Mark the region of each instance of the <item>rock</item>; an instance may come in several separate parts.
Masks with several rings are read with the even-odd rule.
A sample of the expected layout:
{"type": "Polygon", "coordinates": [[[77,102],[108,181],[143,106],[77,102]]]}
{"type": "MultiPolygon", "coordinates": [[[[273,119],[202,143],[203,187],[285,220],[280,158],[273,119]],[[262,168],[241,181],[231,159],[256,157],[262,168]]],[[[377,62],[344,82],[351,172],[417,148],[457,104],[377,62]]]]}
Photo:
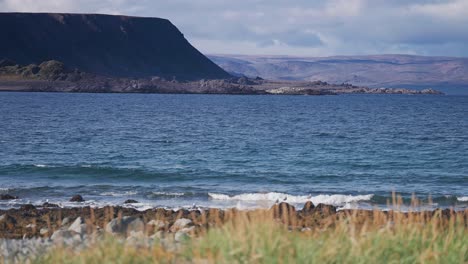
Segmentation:
{"type": "Polygon", "coordinates": [[[188,240],[190,237],[190,235],[189,234],[194,231],[195,227],[193,225],[192,227],[186,228],[184,228],[176,232],[174,236],[174,240],[177,242],[180,242],[188,240]]]}
{"type": "Polygon", "coordinates": [[[273,205],[270,209],[270,211],[274,211],[273,212],[274,217],[278,217],[289,216],[294,213],[295,215],[296,211],[295,207],[287,203],[283,202],[281,202],[281,203],[273,205]]]}
{"type": "Polygon", "coordinates": [[[315,207],[315,206],[311,201],[307,201],[304,206],[302,210],[302,213],[305,214],[309,214],[313,212],[315,207]]]}
{"type": "Polygon", "coordinates": [[[70,200],[70,202],[83,202],[85,201],[81,195],[74,195],[70,200]]]}
{"type": "Polygon", "coordinates": [[[61,226],[65,226],[65,225],[69,224],[70,220],[70,218],[68,217],[66,217],[62,220],[61,225],[61,226]]]}
{"type": "Polygon", "coordinates": [[[129,199],[125,201],[124,204],[128,204],[139,203],[138,201],[131,199],[129,199]]]}
{"type": "Polygon", "coordinates": [[[11,200],[18,199],[18,197],[17,196],[13,196],[9,194],[0,194],[0,200],[11,200]]]}
{"type": "Polygon", "coordinates": [[[20,208],[20,210],[26,211],[35,210],[36,208],[34,205],[30,204],[25,204],[26,205],[22,205],[20,208]]]}
{"type": "Polygon", "coordinates": [[[312,230],[312,229],[308,227],[305,227],[301,229],[301,232],[311,232],[312,230]]]}
{"type": "Polygon", "coordinates": [[[320,203],[315,207],[314,211],[318,211],[322,213],[323,214],[331,214],[336,213],[337,208],[336,207],[332,205],[328,205],[320,203]]]}
{"type": "Polygon", "coordinates": [[[160,220],[152,220],[147,223],[148,226],[153,226],[154,230],[161,230],[165,229],[168,225],[168,222],[160,220]]]}
{"type": "Polygon", "coordinates": [[[166,234],[164,231],[157,231],[156,233],[151,236],[150,235],[150,239],[157,239],[159,240],[164,238],[166,234]]]}
{"type": "Polygon", "coordinates": [[[48,235],[49,231],[47,228],[41,228],[39,232],[41,236],[42,235],[45,236],[43,235],[48,235]]]}
{"type": "Polygon", "coordinates": [[[7,214],[4,214],[0,216],[0,229],[13,229],[15,226],[17,222],[16,219],[11,216],[7,214]]]}
{"type": "Polygon", "coordinates": [[[189,219],[183,218],[179,218],[181,219],[176,220],[172,226],[170,227],[170,231],[174,233],[182,229],[187,227],[192,224],[192,221],[189,219]]]}
{"type": "Polygon", "coordinates": [[[140,218],[131,216],[125,216],[120,219],[121,218],[115,218],[109,222],[106,226],[105,230],[109,233],[114,234],[126,235],[133,231],[133,232],[144,231],[144,224],[143,222],[140,218]]]}
{"type": "Polygon", "coordinates": [[[81,235],[84,235],[87,231],[88,226],[87,225],[82,217],[78,217],[67,230],[72,231],[81,235]]]}
{"type": "Polygon", "coordinates": [[[42,204],[42,207],[47,208],[57,208],[60,207],[56,204],[51,203],[47,202],[46,202],[42,204]]]}
{"type": "Polygon", "coordinates": [[[54,243],[58,243],[73,244],[77,242],[81,242],[81,236],[78,234],[72,231],[60,229],[60,230],[55,231],[52,235],[51,238],[54,242],[54,243]]]}

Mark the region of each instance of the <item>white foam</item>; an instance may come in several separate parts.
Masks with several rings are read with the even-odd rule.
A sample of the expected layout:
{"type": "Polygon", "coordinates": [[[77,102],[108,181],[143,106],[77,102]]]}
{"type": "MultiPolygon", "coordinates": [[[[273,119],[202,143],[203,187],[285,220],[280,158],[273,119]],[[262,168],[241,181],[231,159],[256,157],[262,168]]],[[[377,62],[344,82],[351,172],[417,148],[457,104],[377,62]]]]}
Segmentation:
{"type": "Polygon", "coordinates": [[[42,164],[34,164],[35,167],[43,168],[48,167],[48,165],[42,164]]]}
{"type": "Polygon", "coordinates": [[[209,198],[216,200],[226,200],[249,201],[284,201],[290,203],[304,203],[311,200],[314,204],[325,203],[323,204],[340,205],[361,201],[366,201],[370,200],[373,196],[373,194],[363,195],[341,195],[337,194],[333,195],[316,195],[318,196],[304,195],[296,196],[283,193],[271,192],[267,193],[248,193],[231,196],[224,194],[209,193],[209,198]]]}
{"type": "Polygon", "coordinates": [[[182,196],[186,195],[184,193],[172,192],[152,192],[153,195],[160,196],[182,196]]]}
{"type": "Polygon", "coordinates": [[[104,196],[110,196],[119,197],[124,196],[135,195],[139,192],[135,191],[127,191],[123,192],[104,192],[99,195],[104,196]]]}
{"type": "Polygon", "coordinates": [[[461,197],[457,197],[457,200],[463,202],[468,202],[468,196],[465,196],[461,197]]]}

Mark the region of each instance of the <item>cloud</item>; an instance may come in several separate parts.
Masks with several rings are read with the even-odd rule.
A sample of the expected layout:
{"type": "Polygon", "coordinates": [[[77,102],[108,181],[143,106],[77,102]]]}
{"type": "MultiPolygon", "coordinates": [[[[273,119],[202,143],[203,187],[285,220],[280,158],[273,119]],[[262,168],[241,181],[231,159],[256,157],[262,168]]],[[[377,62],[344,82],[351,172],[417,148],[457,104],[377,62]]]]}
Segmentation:
{"type": "Polygon", "coordinates": [[[245,0],[241,1],[213,0],[135,0],[0,0],[0,11],[100,13],[163,17],[171,20],[196,47],[207,53],[268,54],[309,55],[315,56],[320,55],[394,53],[404,53],[429,55],[468,56],[468,31],[465,26],[468,22],[468,0],[289,0],[245,0]]]}

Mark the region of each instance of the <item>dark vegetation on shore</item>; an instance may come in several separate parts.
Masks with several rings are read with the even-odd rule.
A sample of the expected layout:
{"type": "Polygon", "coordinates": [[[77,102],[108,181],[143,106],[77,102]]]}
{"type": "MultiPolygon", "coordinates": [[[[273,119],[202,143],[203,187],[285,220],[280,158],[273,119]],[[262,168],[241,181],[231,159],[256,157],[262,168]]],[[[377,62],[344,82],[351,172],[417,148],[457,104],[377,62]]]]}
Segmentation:
{"type": "Polygon", "coordinates": [[[39,64],[19,65],[8,59],[0,60],[0,91],[60,92],[116,93],[173,93],[206,94],[253,94],[296,95],[332,95],[353,93],[354,94],[442,94],[433,89],[420,90],[358,87],[350,84],[343,84],[337,85],[319,81],[310,82],[286,81],[271,81],[260,78],[234,77],[223,79],[206,79],[187,81],[157,77],[139,78],[109,77],[83,72],[77,69],[71,69],[61,62],[55,60],[43,62],[39,64]]]}

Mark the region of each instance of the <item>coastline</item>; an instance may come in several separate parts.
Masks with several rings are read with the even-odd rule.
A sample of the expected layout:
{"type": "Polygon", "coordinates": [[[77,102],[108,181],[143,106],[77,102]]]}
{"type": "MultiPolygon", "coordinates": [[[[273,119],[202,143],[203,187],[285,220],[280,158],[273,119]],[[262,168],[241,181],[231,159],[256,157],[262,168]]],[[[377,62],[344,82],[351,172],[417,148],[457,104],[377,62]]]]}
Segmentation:
{"type": "Polygon", "coordinates": [[[38,207],[28,204],[14,209],[0,210],[0,239],[19,239],[51,237],[54,232],[72,223],[78,218],[93,222],[94,227],[101,229],[105,228],[106,224],[115,218],[130,217],[141,219],[145,223],[155,220],[164,219],[168,226],[172,226],[177,220],[182,218],[189,219],[194,222],[203,222],[211,218],[214,222],[209,222],[199,228],[212,226],[215,221],[217,225],[228,221],[224,216],[241,213],[253,214],[262,213],[272,213],[273,217],[279,219],[286,215],[295,219],[296,223],[293,228],[300,230],[304,228],[316,228],[331,219],[339,219],[348,215],[359,215],[369,217],[378,212],[388,216],[396,213],[408,217],[419,215],[423,215],[429,218],[439,214],[447,220],[454,216],[468,219],[468,209],[457,211],[450,209],[437,209],[429,211],[416,211],[402,212],[390,210],[340,209],[334,205],[320,204],[315,205],[311,202],[305,203],[303,209],[297,208],[290,204],[284,202],[274,205],[268,209],[253,209],[249,210],[208,208],[200,209],[181,209],[177,210],[158,208],[139,210],[133,208],[118,206],[109,206],[94,208],[89,206],[79,207],[60,208],[53,204],[44,204],[44,207],[38,207]]]}

